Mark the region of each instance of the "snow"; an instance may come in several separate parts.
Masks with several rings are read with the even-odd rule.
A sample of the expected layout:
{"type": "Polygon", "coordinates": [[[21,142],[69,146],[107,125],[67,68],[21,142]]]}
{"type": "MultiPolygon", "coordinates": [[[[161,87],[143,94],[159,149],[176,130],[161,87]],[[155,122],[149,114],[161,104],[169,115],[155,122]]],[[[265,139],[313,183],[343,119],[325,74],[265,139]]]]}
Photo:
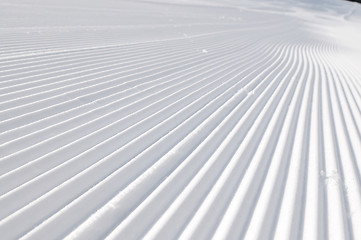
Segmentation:
{"type": "Polygon", "coordinates": [[[337,0],[257,0],[198,0],[88,1],[2,0],[0,7],[0,239],[9,239],[283,239],[361,239],[361,83],[361,4],[337,0]]]}

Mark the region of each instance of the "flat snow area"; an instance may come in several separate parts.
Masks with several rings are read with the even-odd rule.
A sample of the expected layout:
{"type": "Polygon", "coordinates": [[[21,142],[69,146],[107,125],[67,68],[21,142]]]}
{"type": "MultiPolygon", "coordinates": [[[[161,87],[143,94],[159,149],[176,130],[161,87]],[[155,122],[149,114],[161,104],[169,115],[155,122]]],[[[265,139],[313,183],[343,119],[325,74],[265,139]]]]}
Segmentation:
{"type": "Polygon", "coordinates": [[[0,0],[0,239],[168,239],[361,239],[361,5],[339,0],[196,0],[145,0],[141,1],[109,0],[0,0]]]}

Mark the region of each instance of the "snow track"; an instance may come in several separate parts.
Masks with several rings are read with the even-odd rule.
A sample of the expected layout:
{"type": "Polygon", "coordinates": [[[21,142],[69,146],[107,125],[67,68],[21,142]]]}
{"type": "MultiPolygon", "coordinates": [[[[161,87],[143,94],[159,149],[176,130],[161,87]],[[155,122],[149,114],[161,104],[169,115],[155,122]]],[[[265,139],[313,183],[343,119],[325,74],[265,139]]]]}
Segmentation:
{"type": "Polygon", "coordinates": [[[361,48],[352,41],[361,40],[359,16],[359,5],[338,1],[319,0],[305,4],[285,0],[277,4],[271,1],[181,1],[169,3],[158,1],[58,1],[50,2],[34,0],[25,2],[18,0],[0,3],[0,237],[6,239],[213,239],[361,239],[361,101],[361,48]]]}

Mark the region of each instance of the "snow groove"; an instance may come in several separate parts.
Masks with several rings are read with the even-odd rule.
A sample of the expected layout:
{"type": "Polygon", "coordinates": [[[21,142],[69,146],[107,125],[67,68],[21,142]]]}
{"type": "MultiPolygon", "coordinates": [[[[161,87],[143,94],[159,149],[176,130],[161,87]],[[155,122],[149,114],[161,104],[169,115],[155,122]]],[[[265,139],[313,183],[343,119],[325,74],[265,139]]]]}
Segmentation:
{"type": "Polygon", "coordinates": [[[159,0],[136,1],[80,1],[71,4],[66,1],[23,3],[18,0],[11,3],[0,3],[0,183],[0,239],[282,239],[361,239],[361,92],[361,50],[342,37],[344,25],[360,27],[360,21],[340,17],[349,5],[330,4],[325,0],[303,5],[284,0],[282,8],[267,1],[178,1],[171,4],[159,0]],[[28,17],[33,5],[33,12],[46,15],[54,11],[59,19],[40,24],[38,17],[28,17]],[[18,19],[11,18],[11,12],[16,8],[23,9],[18,19]]]}

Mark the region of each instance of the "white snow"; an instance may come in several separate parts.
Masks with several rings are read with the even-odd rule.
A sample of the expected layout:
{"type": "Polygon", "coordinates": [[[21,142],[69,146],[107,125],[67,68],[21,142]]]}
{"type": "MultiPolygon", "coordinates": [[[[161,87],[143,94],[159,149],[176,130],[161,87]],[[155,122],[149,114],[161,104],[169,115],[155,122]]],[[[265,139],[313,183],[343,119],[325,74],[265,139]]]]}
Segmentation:
{"type": "Polygon", "coordinates": [[[361,5],[340,0],[171,0],[98,0],[25,0],[2,0],[0,4],[0,239],[278,239],[361,239],[361,5]]]}

